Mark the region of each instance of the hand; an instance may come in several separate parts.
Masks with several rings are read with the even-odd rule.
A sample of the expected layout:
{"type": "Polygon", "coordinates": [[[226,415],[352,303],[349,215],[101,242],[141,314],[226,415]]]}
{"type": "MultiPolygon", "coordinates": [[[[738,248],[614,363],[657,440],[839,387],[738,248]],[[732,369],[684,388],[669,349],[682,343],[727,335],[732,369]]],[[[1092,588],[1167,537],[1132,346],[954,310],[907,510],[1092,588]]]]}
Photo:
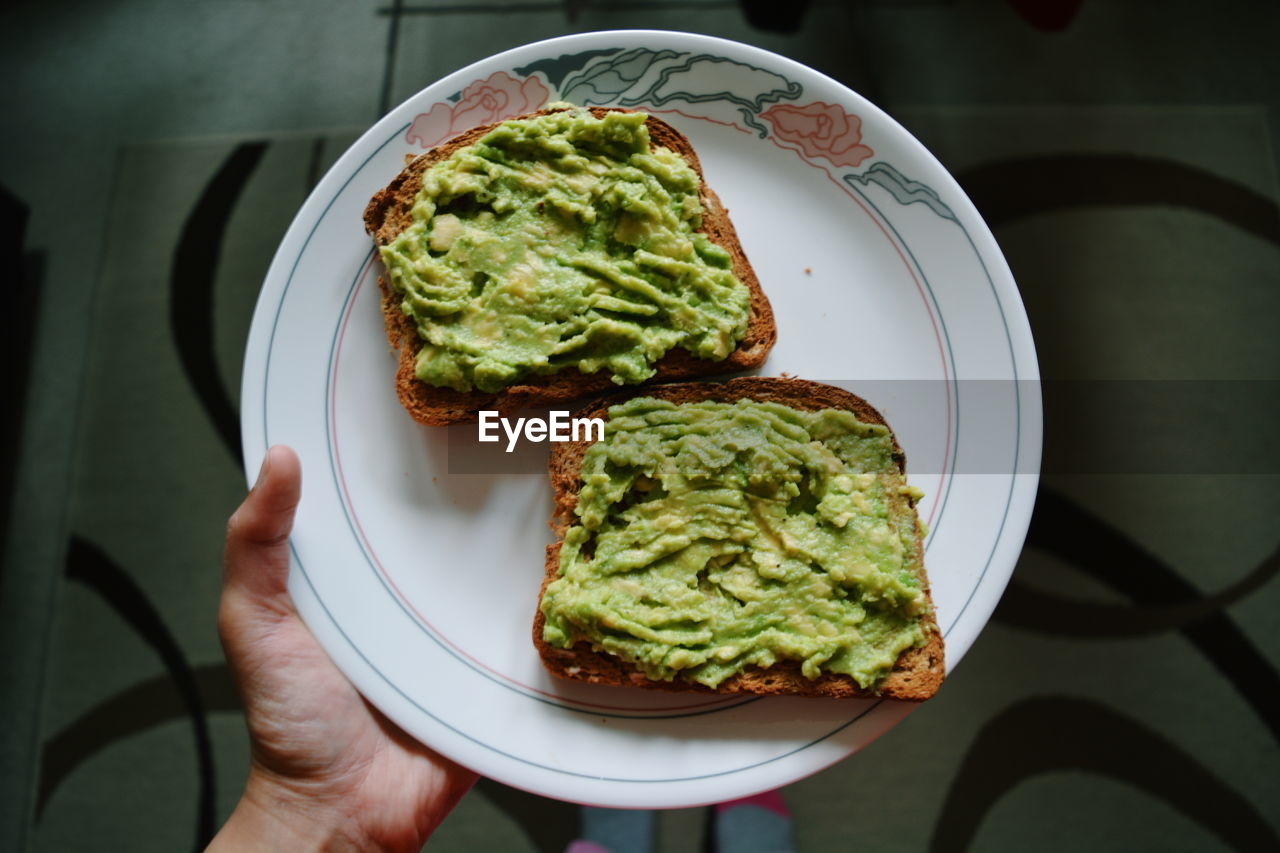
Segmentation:
{"type": "Polygon", "coordinates": [[[276,445],[267,452],[257,483],[228,523],[219,629],[226,654],[243,700],[251,744],[251,768],[245,792],[231,817],[208,850],[420,850],[427,837],[473,783],[476,776],[420,745],[367,703],[339,672],[298,617],[286,588],[289,559],[288,539],[300,494],[301,474],[299,460],[290,448],[276,445]]]}

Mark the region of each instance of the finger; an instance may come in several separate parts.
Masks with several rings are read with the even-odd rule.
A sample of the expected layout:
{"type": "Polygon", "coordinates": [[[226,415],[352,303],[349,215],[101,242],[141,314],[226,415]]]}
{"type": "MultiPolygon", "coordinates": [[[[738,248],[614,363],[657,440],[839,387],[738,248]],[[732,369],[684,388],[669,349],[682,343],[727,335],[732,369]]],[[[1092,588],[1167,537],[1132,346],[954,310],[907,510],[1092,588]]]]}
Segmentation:
{"type": "Polygon", "coordinates": [[[241,591],[264,603],[277,604],[288,599],[286,588],[289,559],[288,537],[292,529],[296,509],[300,498],[301,478],[300,464],[294,450],[278,444],[267,451],[255,486],[229,520],[226,540],[224,584],[228,591],[241,591]]]}

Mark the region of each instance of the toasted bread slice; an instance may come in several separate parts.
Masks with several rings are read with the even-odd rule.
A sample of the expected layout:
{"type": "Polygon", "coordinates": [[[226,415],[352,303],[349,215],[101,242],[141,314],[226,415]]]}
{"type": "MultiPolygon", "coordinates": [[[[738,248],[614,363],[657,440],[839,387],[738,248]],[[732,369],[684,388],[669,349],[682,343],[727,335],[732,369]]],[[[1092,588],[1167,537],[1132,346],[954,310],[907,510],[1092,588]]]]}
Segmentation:
{"type": "MultiPolygon", "coordinates": [[[[586,374],[571,368],[552,374],[527,377],[497,393],[465,392],[430,385],[415,378],[415,361],[422,342],[413,323],[400,309],[401,298],[382,275],[379,279],[386,333],[400,360],[395,383],[400,401],[417,421],[429,425],[475,422],[481,408],[509,412],[528,406],[560,403],[617,389],[607,370],[586,374]]],[[[737,372],[761,366],[776,339],[776,327],[771,307],[744,252],[724,206],[703,179],[700,194],[703,211],[700,233],[731,254],[733,275],[750,290],[749,315],[746,334],[727,358],[717,361],[698,358],[681,348],[673,348],[655,364],[656,374],[644,384],[737,372]]],[[[495,127],[497,123],[476,127],[414,158],[394,180],[370,200],[364,215],[365,228],[379,246],[387,245],[412,222],[410,214],[425,169],[478,140],[495,127]]],[[[665,147],[683,157],[702,179],[701,164],[687,139],[667,123],[650,115],[646,122],[652,145],[665,147]]],[[[590,111],[598,117],[612,110],[594,107],[590,111]]],[[[543,114],[545,110],[518,118],[543,114]]]]}
{"type": "MultiPolygon", "coordinates": [[[[927,643],[902,652],[893,669],[873,690],[863,689],[848,675],[824,673],[812,681],[801,673],[799,664],[787,661],[765,669],[753,667],[724,681],[714,689],[677,678],[671,682],[651,680],[629,663],[580,641],[568,650],[550,645],[543,640],[544,614],[537,608],[532,637],[546,668],[554,675],[596,684],[629,685],[673,691],[694,691],[730,694],[793,695],[843,698],[876,696],[920,702],[934,695],[944,679],[944,645],[935,617],[923,560],[923,546],[917,527],[917,572],[929,607],[922,617],[927,643]]],[[[749,377],[720,382],[690,383],[650,387],[594,401],[574,417],[608,418],[608,407],[630,397],[645,396],[681,403],[709,400],[728,403],[743,399],[777,403],[802,411],[843,408],[864,422],[888,426],[879,412],[859,397],[836,387],[798,379],[749,377]]],[[[560,550],[564,534],[574,522],[584,454],[592,441],[573,441],[553,445],[548,468],[554,495],[554,513],[551,524],[560,541],[547,547],[540,603],[548,585],[558,576],[560,550]]],[[[894,438],[895,460],[905,473],[905,456],[894,438]]]]}

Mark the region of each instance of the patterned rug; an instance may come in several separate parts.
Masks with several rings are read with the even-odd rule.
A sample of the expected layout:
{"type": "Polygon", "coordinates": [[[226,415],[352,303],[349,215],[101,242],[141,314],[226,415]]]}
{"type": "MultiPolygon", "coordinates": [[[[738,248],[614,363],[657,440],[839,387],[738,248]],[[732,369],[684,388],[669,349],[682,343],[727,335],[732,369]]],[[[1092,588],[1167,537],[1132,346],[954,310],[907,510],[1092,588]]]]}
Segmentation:
{"type": "MultiPolygon", "coordinates": [[[[1266,440],[1280,414],[1280,214],[1267,112],[1259,107],[1166,105],[1005,107],[954,104],[892,110],[955,174],[992,226],[1023,292],[1046,380],[1046,469],[1024,555],[992,621],[940,695],[863,753],[783,790],[799,851],[865,850],[1280,850],[1280,625],[1279,454],[1266,440]]],[[[41,754],[30,850],[165,850],[199,848],[231,810],[247,772],[247,740],[215,630],[222,524],[243,493],[237,406],[242,351],[256,294],[276,244],[312,185],[361,129],[338,132],[153,143],[122,147],[116,165],[80,424],[67,556],[40,709],[41,754]]],[[[432,850],[561,851],[580,831],[579,809],[485,781],[451,815],[428,846],[432,850]]],[[[655,848],[662,853],[704,851],[709,811],[692,808],[659,814],[655,848]]],[[[405,33],[424,22],[407,15],[405,33]]]]}

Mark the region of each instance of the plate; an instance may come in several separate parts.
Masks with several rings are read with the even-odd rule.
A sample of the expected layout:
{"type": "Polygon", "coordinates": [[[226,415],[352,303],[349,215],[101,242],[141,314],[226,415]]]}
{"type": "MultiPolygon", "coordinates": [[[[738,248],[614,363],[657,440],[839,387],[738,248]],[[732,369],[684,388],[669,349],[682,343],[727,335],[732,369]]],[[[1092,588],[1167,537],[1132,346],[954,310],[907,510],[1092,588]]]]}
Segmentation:
{"type": "Polygon", "coordinates": [[[366,201],[403,167],[404,158],[469,127],[537,109],[551,99],[654,111],[689,137],[701,159],[707,180],[724,201],[775,310],[780,339],[762,371],[837,383],[870,400],[893,424],[907,453],[909,480],[925,490],[926,556],[951,673],[989,617],[1022,548],[1038,477],[1042,421],[1033,343],[1015,283],[988,228],[945,169],[894,120],[848,88],[792,60],[735,42],[674,32],[620,31],[575,35],[520,47],[466,67],[419,92],[376,124],[341,157],[304,204],[278,249],[261,292],[246,353],[241,422],[250,480],[269,445],[286,442],[298,451],[304,468],[303,498],[292,541],[291,590],[303,619],[340,668],[371,702],[416,738],[487,777],[542,795],[594,805],[649,808],[688,806],[752,794],[798,780],[850,755],[903,719],[913,706],[890,701],[730,698],[561,683],[545,673],[529,640],[552,508],[548,482],[525,467],[458,471],[457,431],[419,427],[398,405],[393,388],[394,358],[384,338],[376,284],[377,261],[361,221],[366,201]]]}

